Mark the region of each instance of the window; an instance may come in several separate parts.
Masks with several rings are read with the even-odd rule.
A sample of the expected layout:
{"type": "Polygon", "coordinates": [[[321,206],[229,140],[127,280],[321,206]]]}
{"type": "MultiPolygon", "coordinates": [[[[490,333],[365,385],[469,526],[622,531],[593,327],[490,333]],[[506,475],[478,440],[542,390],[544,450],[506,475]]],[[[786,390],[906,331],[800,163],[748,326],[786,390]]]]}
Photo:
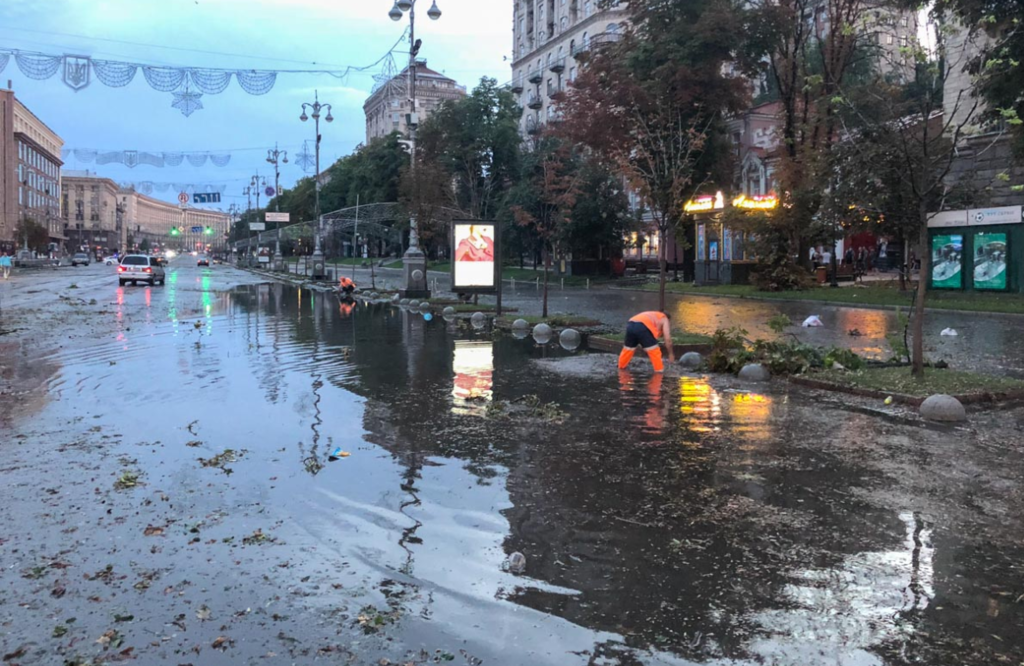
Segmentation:
{"type": "Polygon", "coordinates": [[[900,46],[903,47],[907,47],[908,45],[908,36],[904,35],[900,37],[900,46]]]}
{"type": "Polygon", "coordinates": [[[584,17],[588,17],[592,15],[592,0],[585,0],[584,5],[584,17]]]}
{"type": "Polygon", "coordinates": [[[606,32],[610,34],[618,34],[620,26],[616,23],[608,24],[606,32]]]}
{"type": "Polygon", "coordinates": [[[564,32],[568,27],[568,18],[566,17],[562,17],[560,21],[560,27],[562,32],[564,32]]]}
{"type": "Polygon", "coordinates": [[[571,67],[569,73],[569,77],[568,77],[570,82],[575,80],[576,76],[576,67],[571,67]]]}
{"type": "Polygon", "coordinates": [[[892,45],[894,42],[894,38],[892,34],[887,34],[885,37],[887,46],[888,45],[892,45]]]}
{"type": "Polygon", "coordinates": [[[909,26],[909,17],[905,16],[901,19],[901,26],[905,28],[909,26]]]}

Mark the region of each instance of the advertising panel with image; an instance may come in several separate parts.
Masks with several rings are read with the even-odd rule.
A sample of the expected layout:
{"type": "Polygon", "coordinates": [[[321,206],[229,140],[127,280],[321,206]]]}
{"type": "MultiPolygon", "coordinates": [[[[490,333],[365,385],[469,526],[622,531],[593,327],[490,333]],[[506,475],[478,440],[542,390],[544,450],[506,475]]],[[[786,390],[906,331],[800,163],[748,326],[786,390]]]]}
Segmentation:
{"type": "Polygon", "coordinates": [[[974,288],[981,290],[1005,290],[1007,286],[1007,233],[975,233],[974,238],[974,288]]]}
{"type": "Polygon", "coordinates": [[[495,292],[497,287],[497,226],[492,222],[484,222],[454,221],[453,226],[453,290],[457,292],[474,293],[495,292]]]}
{"type": "Polygon", "coordinates": [[[963,236],[958,234],[936,235],[932,237],[932,288],[938,288],[957,289],[962,288],[963,280],[962,272],[963,236]]]}

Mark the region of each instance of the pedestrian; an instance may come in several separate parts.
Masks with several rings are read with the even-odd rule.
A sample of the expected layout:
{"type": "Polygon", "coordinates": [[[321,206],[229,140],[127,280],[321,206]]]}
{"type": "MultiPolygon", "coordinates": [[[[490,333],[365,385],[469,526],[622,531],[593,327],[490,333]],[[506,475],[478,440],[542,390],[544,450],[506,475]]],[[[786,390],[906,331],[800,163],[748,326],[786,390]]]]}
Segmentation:
{"type": "Polygon", "coordinates": [[[12,267],[12,258],[5,250],[0,258],[0,271],[2,271],[3,279],[9,279],[12,267]]]}
{"type": "Polygon", "coordinates": [[[647,352],[655,372],[664,372],[664,366],[661,349],[658,342],[659,337],[664,336],[665,343],[668,353],[670,362],[674,362],[674,351],[671,336],[671,324],[669,314],[657,311],[646,311],[638,314],[630,319],[627,324],[623,348],[620,353],[618,364],[620,370],[625,368],[632,360],[636,347],[640,346],[647,352]]]}
{"type": "Polygon", "coordinates": [[[851,247],[847,249],[844,255],[844,264],[849,266],[854,264],[855,256],[854,250],[851,245],[851,247]]]}

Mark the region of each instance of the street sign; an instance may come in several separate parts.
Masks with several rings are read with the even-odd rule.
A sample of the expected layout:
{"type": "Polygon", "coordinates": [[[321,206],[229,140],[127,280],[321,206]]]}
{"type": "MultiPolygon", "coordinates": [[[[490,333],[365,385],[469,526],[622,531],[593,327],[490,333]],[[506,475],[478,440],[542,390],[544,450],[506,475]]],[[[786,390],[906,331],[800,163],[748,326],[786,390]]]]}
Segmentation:
{"type": "Polygon", "coordinates": [[[271,186],[267,186],[265,190],[265,194],[269,197],[274,196],[275,192],[275,188],[271,186]]]}
{"type": "Polygon", "coordinates": [[[285,213],[275,212],[266,212],[265,216],[266,222],[290,222],[290,214],[286,212],[285,213]]]}
{"type": "Polygon", "coordinates": [[[221,201],[221,196],[219,192],[197,193],[199,192],[193,194],[193,203],[197,204],[220,203],[221,201]]]}
{"type": "Polygon", "coordinates": [[[176,229],[178,229],[179,233],[184,233],[185,229],[183,226],[180,226],[176,229]]]}
{"type": "Polygon", "coordinates": [[[250,231],[265,231],[266,227],[265,223],[261,222],[250,222],[249,225],[250,231]]]}
{"type": "Polygon", "coordinates": [[[184,205],[189,202],[189,198],[186,192],[182,191],[178,196],[178,200],[180,204],[184,205]]]}
{"type": "Polygon", "coordinates": [[[201,226],[194,226],[192,227],[191,228],[191,233],[195,234],[202,233],[203,229],[201,226]]]}

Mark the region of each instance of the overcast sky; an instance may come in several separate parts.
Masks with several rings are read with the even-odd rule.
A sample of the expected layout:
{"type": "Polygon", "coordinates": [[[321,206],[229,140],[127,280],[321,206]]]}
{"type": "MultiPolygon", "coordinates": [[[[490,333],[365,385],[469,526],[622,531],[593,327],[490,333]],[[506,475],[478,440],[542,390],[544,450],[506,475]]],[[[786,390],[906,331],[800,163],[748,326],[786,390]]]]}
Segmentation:
{"type": "MultiPolygon", "coordinates": [[[[0,47],[162,65],[265,69],[332,69],[369,65],[385,54],[398,39],[409,20],[396,23],[387,16],[393,0],[0,0],[0,47]]],[[[352,151],[366,137],[362,106],[373,85],[372,72],[351,74],[345,81],[326,75],[282,74],[269,94],[252,97],[241,90],[234,79],[223,94],[202,96],[203,108],[187,118],[171,106],[173,95],[152,90],[139,72],[127,88],[109,88],[97,81],[77,93],[61,83],[60,74],[40,82],[24,77],[12,59],[0,74],[0,86],[10,80],[18,98],[63,138],[66,147],[161,152],[235,149],[229,167],[162,167],[82,164],[69,157],[65,169],[92,169],[117,181],[146,181],[180,183],[227,183],[223,206],[247,203],[241,192],[254,172],[272,179],[272,165],[266,163],[266,149],[278,142],[289,154],[290,163],[282,168],[281,184],[288,187],[303,174],[292,159],[306,139],[313,141],[313,122],[299,122],[302,102],[311,101],[317,88],[322,102],[331,102],[335,120],[330,126],[321,121],[323,168],[352,151]]],[[[436,23],[425,16],[431,0],[418,0],[417,35],[424,43],[419,57],[471,89],[482,76],[496,77],[501,84],[512,78],[505,57],[511,53],[512,0],[436,0],[444,15],[436,23]]],[[[409,48],[406,42],[396,56],[400,68],[409,48]]],[[[173,201],[175,192],[154,195],[173,201]]]]}

